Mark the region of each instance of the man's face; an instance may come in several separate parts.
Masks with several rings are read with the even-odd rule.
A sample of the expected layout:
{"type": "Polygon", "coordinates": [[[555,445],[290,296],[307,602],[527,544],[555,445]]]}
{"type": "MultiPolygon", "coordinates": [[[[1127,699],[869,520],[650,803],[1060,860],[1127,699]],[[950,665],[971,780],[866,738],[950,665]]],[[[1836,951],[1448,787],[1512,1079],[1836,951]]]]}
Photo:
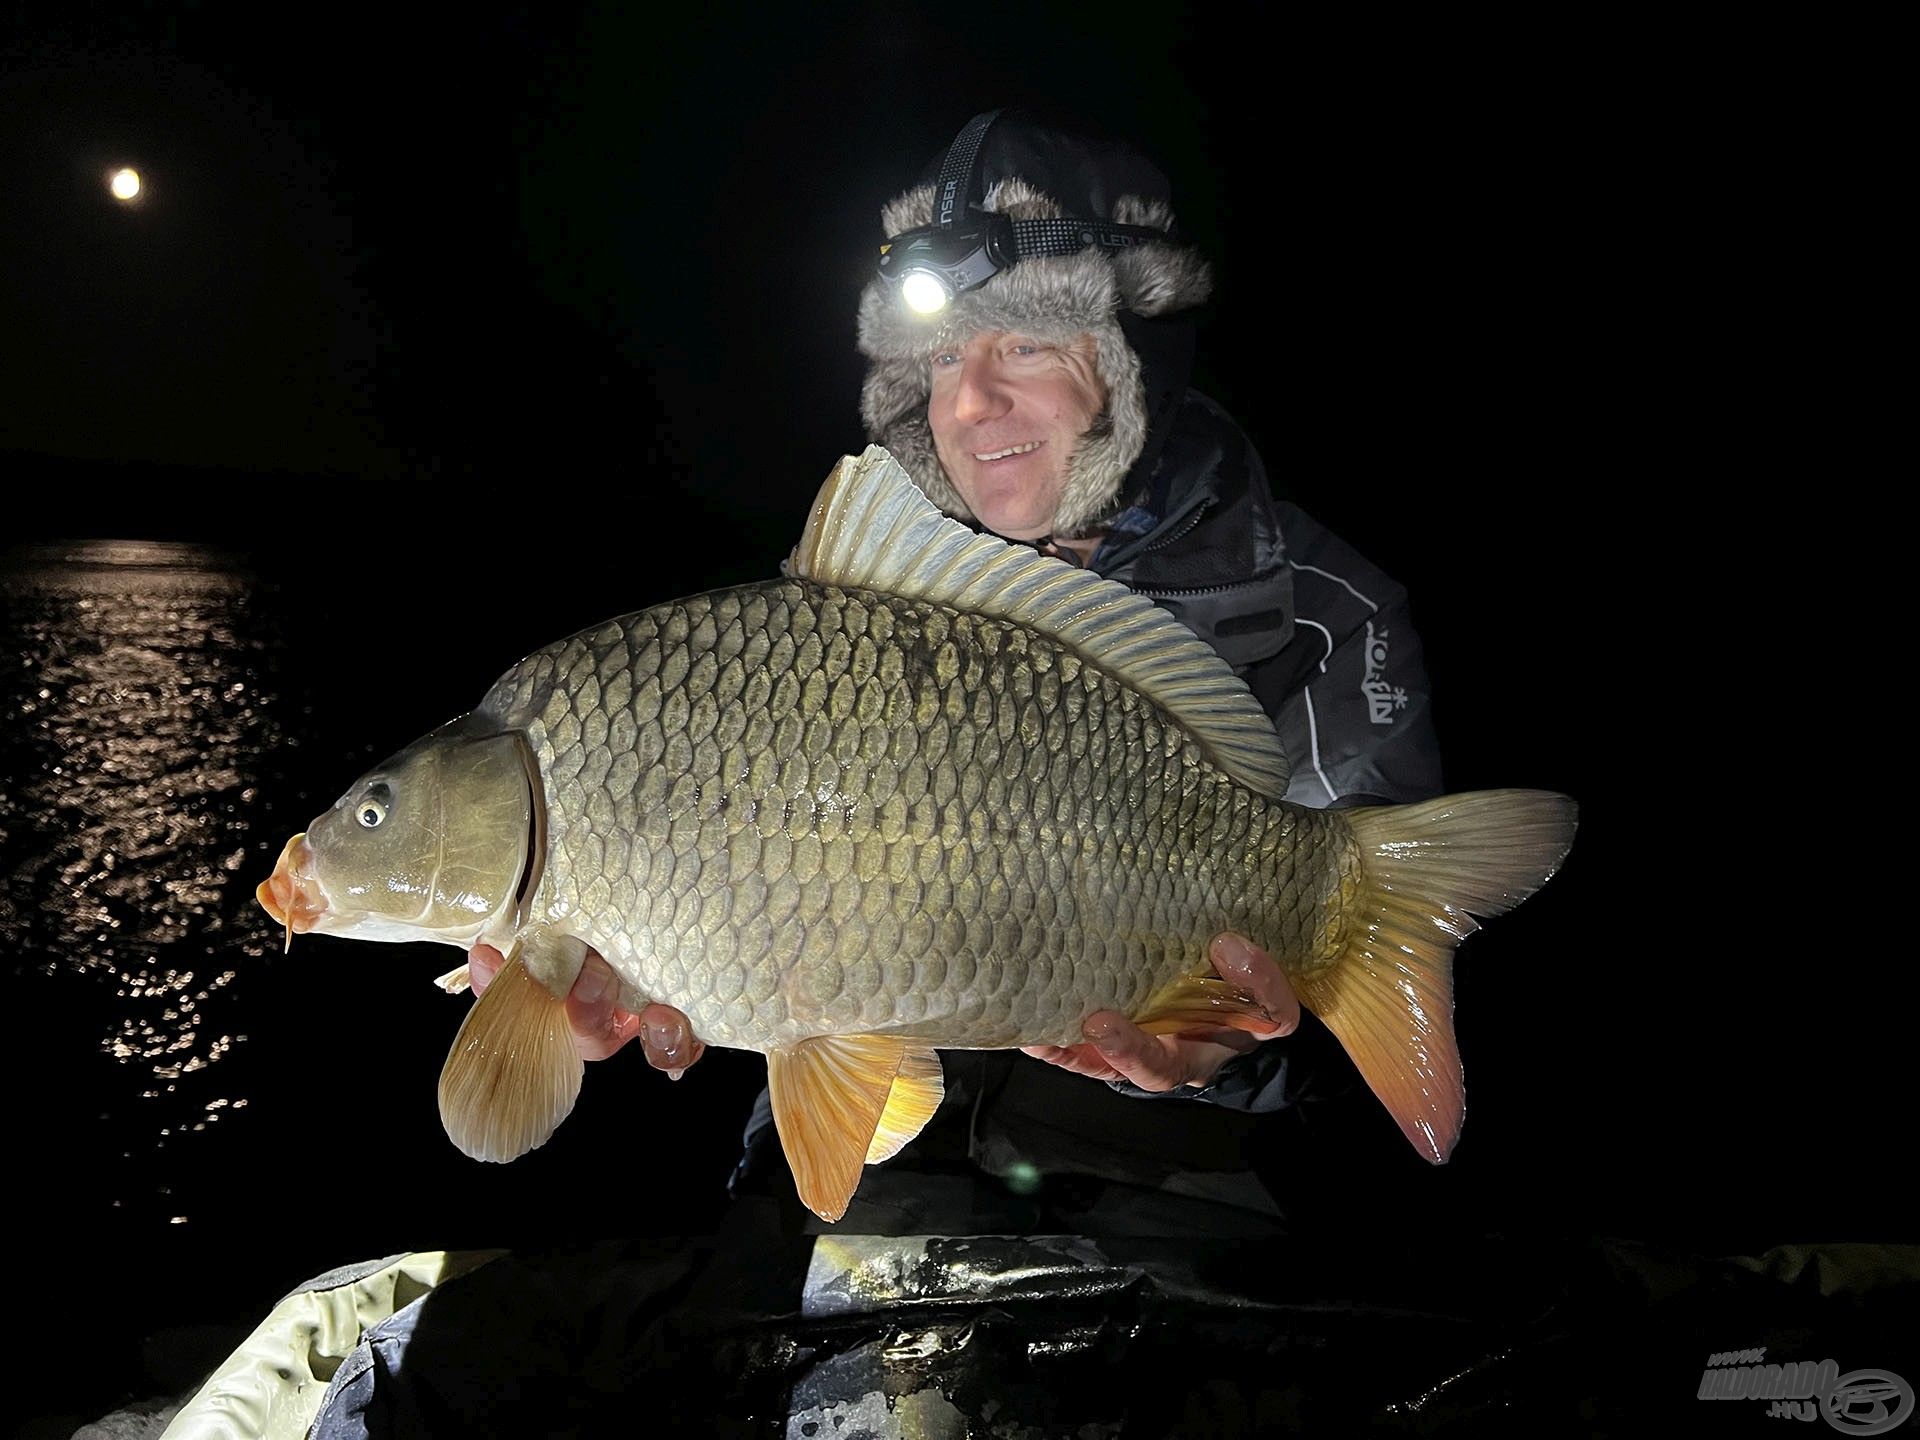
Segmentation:
{"type": "Polygon", "coordinates": [[[1069,462],[1078,443],[1107,403],[1106,389],[1098,374],[1094,337],[1084,334],[1066,346],[1046,344],[1014,332],[985,332],[970,338],[963,347],[933,356],[928,416],[939,458],[968,507],[987,529],[1010,539],[1035,539],[1051,533],[1069,462]]]}

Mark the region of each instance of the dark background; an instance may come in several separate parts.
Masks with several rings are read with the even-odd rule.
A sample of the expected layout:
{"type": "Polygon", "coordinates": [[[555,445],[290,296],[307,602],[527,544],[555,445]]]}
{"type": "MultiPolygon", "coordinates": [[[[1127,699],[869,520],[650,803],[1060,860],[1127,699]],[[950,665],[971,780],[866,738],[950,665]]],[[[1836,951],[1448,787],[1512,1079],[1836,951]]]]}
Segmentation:
{"type": "Polygon", "coordinates": [[[1558,36],[1524,67],[1492,53],[1493,32],[1245,31],[1223,11],[1170,7],[1093,24],[1074,7],[704,7],[645,18],[613,5],[475,8],[446,23],[348,5],[293,28],[244,6],[22,6],[5,72],[5,431],[12,468],[112,490],[120,523],[298,546],[396,525],[395,484],[426,500],[399,555],[510,549],[516,569],[619,564],[576,518],[684,521],[679,544],[631,549],[628,564],[739,553],[753,567],[786,536],[819,471],[859,440],[852,306],[878,240],[877,213],[976,109],[1012,101],[1141,142],[1174,177],[1182,228],[1217,264],[1199,377],[1263,442],[1279,482],[1381,550],[1454,514],[1460,529],[1538,542],[1567,494],[1590,501],[1648,413],[1674,403],[1643,334],[1656,243],[1671,266],[1700,190],[1657,162],[1679,145],[1649,114],[1675,58],[1648,51],[1632,97],[1607,70],[1605,37],[1558,36]],[[147,175],[140,206],[122,211],[101,181],[123,159],[147,175]]]}
{"type": "MultiPolygon", "coordinates": [[[[1171,173],[1182,229],[1216,264],[1197,383],[1243,421],[1284,489],[1408,586],[1426,649],[1451,787],[1555,787],[1582,802],[1581,836],[1561,877],[1465,947],[1457,981],[1473,1113],[1453,1165],[1429,1171],[1370,1109],[1349,1113],[1350,1139],[1308,1144],[1297,1185],[1372,1197],[1408,1227],[1628,1235],[1699,1253],[1750,1253],[1787,1241],[1920,1239],[1883,1162],[1911,1145],[1904,1044],[1911,969],[1858,893],[1865,845],[1818,806],[1821,761],[1782,761],[1775,730],[1785,687],[1726,664],[1725,636],[1780,609],[1702,601],[1734,475],[1699,419],[1719,402],[1712,307],[1722,281],[1705,222],[1746,173],[1767,121],[1730,122],[1709,88],[1738,46],[1726,37],[1278,18],[1257,34],[1226,7],[760,7],[479,6],[414,20],[400,7],[306,10],[220,4],[133,7],[13,4],[0,13],[0,541],[125,535],[221,544],[250,557],[295,610],[322,742],[293,768],[299,793],[330,797],[361,763],[461,710],[526,650],[612,613],[772,572],[833,459],[861,446],[853,307],[879,237],[878,212],[978,109],[1013,102],[1140,142],[1171,173]],[[140,205],[117,207],[103,180],[121,162],[146,177],[140,205]]],[[[378,1138],[385,1093],[430,1085],[449,1032],[418,982],[335,946],[326,973],[277,968],[278,1036],[311,1083],[280,1168],[216,1187],[220,1245],[162,1235],[127,1260],[191,1318],[234,1296],[195,1262],[249,1243],[262,1303],[324,1266],[391,1250],[679,1224],[685,1194],[710,1195],[757,1080],[755,1056],[716,1056],[672,1093],[622,1056],[570,1121],[598,1168],[536,1160],[478,1214],[448,1153],[378,1138]],[[444,1229],[382,1230],[383,1197],[444,1195],[444,1229]],[[633,1126],[633,1096],[674,1121],[633,1126]]],[[[36,1168],[70,1160],[36,1128],[36,1168]]]]}

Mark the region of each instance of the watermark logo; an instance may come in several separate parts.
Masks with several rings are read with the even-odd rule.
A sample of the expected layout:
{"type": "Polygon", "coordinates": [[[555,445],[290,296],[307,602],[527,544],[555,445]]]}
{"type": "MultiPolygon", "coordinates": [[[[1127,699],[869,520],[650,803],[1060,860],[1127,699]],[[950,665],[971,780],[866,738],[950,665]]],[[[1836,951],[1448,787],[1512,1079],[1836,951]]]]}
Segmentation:
{"type": "Polygon", "coordinates": [[[1768,1417],[1812,1422],[1818,1415],[1835,1429],[1856,1436],[1873,1436],[1896,1429],[1913,1416],[1916,1408],[1916,1391],[1900,1376],[1879,1367],[1840,1374],[1835,1360],[1767,1363],[1764,1348],[1724,1352],[1709,1356],[1698,1388],[1698,1398],[1709,1400],[1769,1400],[1768,1417]]]}
{"type": "Polygon", "coordinates": [[[1384,675],[1389,649],[1389,630],[1385,627],[1376,630],[1372,622],[1366,621],[1365,670],[1360,689],[1367,699],[1371,724],[1391,726],[1396,712],[1408,704],[1407,692],[1402,688],[1390,685],[1384,675]]]}

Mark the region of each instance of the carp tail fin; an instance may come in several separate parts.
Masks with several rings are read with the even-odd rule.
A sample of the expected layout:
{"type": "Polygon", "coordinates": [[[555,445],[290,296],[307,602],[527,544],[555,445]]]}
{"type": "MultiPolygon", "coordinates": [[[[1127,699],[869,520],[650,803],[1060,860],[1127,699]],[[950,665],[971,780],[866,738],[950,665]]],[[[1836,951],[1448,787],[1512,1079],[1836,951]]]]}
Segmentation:
{"type": "Polygon", "coordinates": [[[1478,927],[1473,917],[1500,915],[1518,904],[1552,877],[1572,844],[1578,809],[1568,796],[1546,791],[1509,789],[1459,793],[1415,804],[1343,811],[1361,851],[1362,888],[1348,924],[1348,939],[1335,964],[1294,982],[1301,1000],[1332,1030],[1416,1150],[1434,1164],[1446,1162],[1458,1138],[1465,1110],[1463,1074],[1453,1025],[1451,968],[1455,947],[1478,927]]]}

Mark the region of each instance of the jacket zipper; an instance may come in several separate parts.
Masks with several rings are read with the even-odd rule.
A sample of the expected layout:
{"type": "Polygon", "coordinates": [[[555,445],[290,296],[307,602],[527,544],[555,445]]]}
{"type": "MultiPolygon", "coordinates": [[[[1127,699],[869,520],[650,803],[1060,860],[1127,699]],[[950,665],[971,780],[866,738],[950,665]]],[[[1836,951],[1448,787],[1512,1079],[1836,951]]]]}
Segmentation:
{"type": "MultiPolygon", "coordinates": [[[[1202,500],[1174,530],[1149,544],[1144,544],[1134,552],[1128,563],[1165,547],[1180,539],[1198,525],[1208,510],[1217,502],[1210,497],[1202,500]]],[[[1151,595],[1157,593],[1173,594],[1186,592],[1156,592],[1129,586],[1139,593],[1151,595]]]]}
{"type": "MultiPolygon", "coordinates": [[[[1155,588],[1131,586],[1138,593],[1151,598],[1175,598],[1196,597],[1224,593],[1246,587],[1259,582],[1257,578],[1208,587],[1172,588],[1155,588]]],[[[1199,524],[1209,510],[1218,503],[1214,497],[1208,497],[1200,502],[1177,528],[1142,548],[1138,553],[1144,555],[1164,548],[1182,538],[1199,524]]]]}
{"type": "Polygon", "coordinates": [[[1138,593],[1151,598],[1176,598],[1197,597],[1225,593],[1260,583],[1259,576],[1242,581],[1207,587],[1175,588],[1159,588],[1131,587],[1138,593]]]}
{"type": "Polygon", "coordinates": [[[1143,547],[1141,553],[1150,553],[1166,547],[1181,538],[1197,526],[1205,515],[1217,502],[1214,498],[1208,497],[1200,502],[1179,527],[1163,537],[1143,547]]]}

